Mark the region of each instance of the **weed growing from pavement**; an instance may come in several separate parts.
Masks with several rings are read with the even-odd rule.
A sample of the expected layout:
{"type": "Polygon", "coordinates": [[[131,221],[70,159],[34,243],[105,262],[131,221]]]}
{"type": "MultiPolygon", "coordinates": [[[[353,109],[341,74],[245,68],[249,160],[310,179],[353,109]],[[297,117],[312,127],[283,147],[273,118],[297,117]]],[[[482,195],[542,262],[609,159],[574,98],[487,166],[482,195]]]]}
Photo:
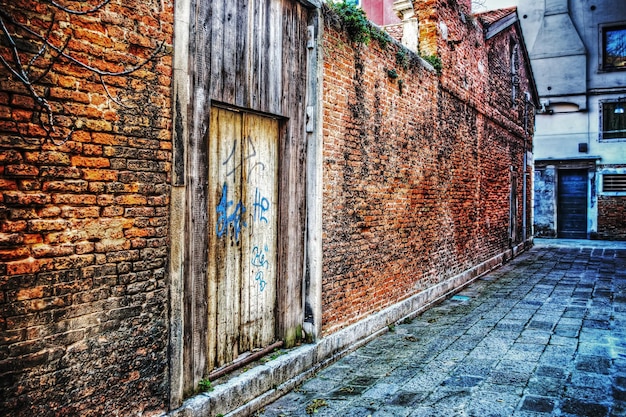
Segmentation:
{"type": "Polygon", "coordinates": [[[310,415],[314,414],[318,412],[320,408],[328,406],[327,402],[323,399],[314,399],[306,408],[306,413],[310,415]]]}
{"type": "Polygon", "coordinates": [[[199,392],[209,392],[214,390],[214,389],[210,380],[208,379],[202,379],[201,381],[200,379],[198,386],[199,392]]]}

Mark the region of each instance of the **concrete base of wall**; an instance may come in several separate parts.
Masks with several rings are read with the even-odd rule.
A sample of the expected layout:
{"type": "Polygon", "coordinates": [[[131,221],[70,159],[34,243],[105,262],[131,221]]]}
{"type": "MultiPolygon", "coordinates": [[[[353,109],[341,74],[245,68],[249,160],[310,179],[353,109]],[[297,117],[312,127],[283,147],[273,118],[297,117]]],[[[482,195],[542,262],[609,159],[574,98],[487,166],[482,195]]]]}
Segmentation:
{"type": "Polygon", "coordinates": [[[255,367],[223,384],[215,386],[213,391],[195,396],[185,401],[181,407],[166,415],[173,417],[201,417],[223,415],[229,417],[247,416],[279,398],[322,369],[387,331],[390,324],[409,318],[415,317],[431,306],[459,291],[476,279],[503,264],[524,251],[527,246],[532,244],[532,239],[525,244],[521,244],[433,287],[385,309],[357,323],[323,338],[316,343],[302,346],[265,364],[255,367]]]}

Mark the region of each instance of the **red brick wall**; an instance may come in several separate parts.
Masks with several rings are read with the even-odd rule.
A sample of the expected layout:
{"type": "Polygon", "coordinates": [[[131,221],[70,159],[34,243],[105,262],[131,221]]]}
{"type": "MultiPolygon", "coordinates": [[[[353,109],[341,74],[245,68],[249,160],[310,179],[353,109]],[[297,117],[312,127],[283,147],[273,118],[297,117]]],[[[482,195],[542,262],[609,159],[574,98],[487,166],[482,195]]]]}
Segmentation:
{"type": "MultiPolygon", "coordinates": [[[[368,46],[355,46],[341,33],[327,26],[324,41],[324,83],[323,134],[324,138],[323,297],[323,331],[328,333],[352,323],[476,265],[510,248],[509,234],[511,166],[518,172],[518,240],[521,234],[524,133],[518,111],[485,100],[489,76],[497,76],[498,68],[490,68],[486,49],[502,45],[484,45],[481,25],[463,21],[452,11],[442,12],[455,39],[466,39],[458,44],[437,39],[444,67],[440,78],[412,57],[406,68],[397,62],[397,45],[382,48],[374,41],[368,46]],[[391,68],[399,75],[396,79],[388,75],[391,68]]],[[[510,94],[507,90],[490,94],[510,94]]]]}
{"type": "Polygon", "coordinates": [[[626,197],[606,196],[600,195],[598,198],[598,232],[596,237],[599,239],[614,240],[626,240],[626,223],[623,221],[626,217],[626,197]]]}
{"type": "MultiPolygon", "coordinates": [[[[170,162],[170,96],[171,58],[166,51],[138,71],[123,77],[104,77],[110,94],[125,105],[114,104],[96,75],[61,57],[34,87],[48,100],[60,130],[47,139],[43,126],[38,124],[33,99],[14,77],[0,77],[0,406],[1,414],[14,416],[53,415],[64,416],[158,414],[166,408],[167,389],[167,303],[166,280],[170,162]],[[73,125],[77,130],[67,139],[63,128],[73,125]]],[[[52,42],[60,47],[69,38],[65,53],[103,71],[120,71],[146,59],[162,41],[171,49],[173,16],[172,1],[113,0],[99,11],[84,16],[65,13],[44,2],[25,0],[17,2],[1,1],[0,7],[22,23],[44,35],[49,26],[52,42]]],[[[50,57],[44,56],[34,64],[44,68],[50,57]]],[[[11,58],[5,42],[0,50],[7,60],[11,58]]],[[[25,63],[33,56],[21,56],[25,63]]]]}

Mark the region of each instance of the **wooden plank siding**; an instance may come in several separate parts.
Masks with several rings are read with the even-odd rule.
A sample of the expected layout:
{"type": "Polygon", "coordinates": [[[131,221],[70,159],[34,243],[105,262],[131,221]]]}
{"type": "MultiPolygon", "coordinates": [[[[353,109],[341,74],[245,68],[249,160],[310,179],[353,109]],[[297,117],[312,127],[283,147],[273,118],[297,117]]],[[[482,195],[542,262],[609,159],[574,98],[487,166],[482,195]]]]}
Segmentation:
{"type": "MultiPolygon", "coordinates": [[[[315,8],[297,1],[283,0],[215,0],[208,2],[197,1],[191,5],[189,32],[189,74],[190,96],[188,109],[189,137],[186,145],[185,176],[186,198],[185,244],[183,288],[183,340],[182,345],[183,390],[188,395],[211,370],[235,359],[246,350],[276,339],[284,341],[286,346],[292,346],[299,340],[303,316],[302,288],[305,262],[306,158],[307,26],[318,16],[315,8]],[[227,133],[245,138],[245,129],[259,129],[267,134],[274,128],[277,132],[277,141],[275,153],[276,161],[277,210],[274,294],[267,293],[276,299],[275,309],[256,307],[251,301],[242,307],[228,297],[235,293],[242,299],[251,299],[251,286],[259,282],[246,283],[244,279],[227,283],[215,278],[221,269],[235,268],[236,263],[226,264],[218,260],[216,240],[211,234],[216,214],[210,210],[215,204],[214,189],[208,187],[223,167],[214,166],[220,158],[210,156],[215,143],[210,145],[217,116],[229,118],[238,113],[252,115],[240,126],[244,131],[227,133]],[[219,299],[229,304],[231,317],[217,315],[219,299]],[[250,330],[249,324],[262,321],[260,335],[250,330]],[[265,128],[269,119],[277,121],[275,127],[265,128]],[[220,351],[220,346],[233,346],[230,352],[220,351]],[[212,108],[230,109],[235,111],[212,112],[212,108]],[[239,339],[227,339],[238,333],[239,339]]],[[[249,265],[227,273],[233,275],[254,273],[249,265]]],[[[248,241],[243,246],[254,246],[256,242],[248,241]]],[[[242,255],[232,254],[233,259],[242,255]]]]}

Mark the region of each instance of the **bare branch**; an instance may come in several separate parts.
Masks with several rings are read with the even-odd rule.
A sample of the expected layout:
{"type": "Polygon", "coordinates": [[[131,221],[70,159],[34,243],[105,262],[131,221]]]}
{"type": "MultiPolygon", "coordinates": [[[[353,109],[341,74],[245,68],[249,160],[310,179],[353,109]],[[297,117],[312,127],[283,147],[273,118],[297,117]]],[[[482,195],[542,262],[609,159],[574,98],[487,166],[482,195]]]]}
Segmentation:
{"type": "MultiPolygon", "coordinates": [[[[5,67],[13,78],[24,86],[28,94],[34,101],[32,123],[37,123],[45,134],[44,141],[50,141],[55,144],[61,144],[68,140],[74,131],[81,128],[73,117],[55,113],[48,99],[48,90],[41,92],[41,82],[60,60],[66,61],[97,76],[108,98],[116,104],[127,109],[137,109],[141,106],[129,106],[113,95],[104,77],[127,76],[139,70],[152,61],[164,50],[165,41],[161,42],[153,49],[148,57],[141,60],[135,57],[139,62],[121,71],[105,71],[82,61],[68,52],[68,46],[71,40],[71,35],[66,37],[58,47],[59,41],[51,37],[58,22],[55,13],[46,28],[41,28],[43,33],[14,18],[12,14],[4,6],[0,6],[0,35],[5,41],[0,44],[9,54],[0,54],[0,66],[5,67]],[[31,57],[24,66],[23,57],[31,57]],[[65,116],[71,124],[64,123],[65,116]],[[63,136],[60,140],[54,138],[58,136],[63,136]]],[[[86,15],[99,11],[111,1],[102,0],[95,6],[86,10],[78,10],[64,5],[55,0],[43,0],[53,8],[74,15],[86,15]]],[[[25,139],[19,126],[20,122],[14,120],[16,132],[25,139]]]]}
{"type": "MultiPolygon", "coordinates": [[[[158,56],[163,51],[164,41],[161,42],[152,52],[149,57],[148,57],[138,64],[122,71],[117,72],[103,71],[84,63],[68,54],[64,52],[64,48],[60,48],[51,43],[49,40],[26,26],[16,21],[9,16],[5,15],[10,21],[10,23],[18,27],[36,38],[48,47],[56,52],[61,56],[71,62],[83,68],[100,76],[120,76],[129,75],[137,71],[158,56]]],[[[0,15],[3,14],[1,9],[0,11],[0,15]]]]}
{"type": "Polygon", "coordinates": [[[106,5],[111,1],[109,0],[105,0],[93,8],[85,11],[71,9],[61,5],[53,0],[47,0],[47,2],[58,9],[74,15],[85,15],[96,12],[106,5]]]}
{"type": "Polygon", "coordinates": [[[132,107],[125,104],[111,94],[108,87],[105,82],[102,75],[99,78],[101,84],[110,100],[114,102],[116,104],[127,109],[138,108],[136,107],[132,107]]]}
{"type": "MultiPolygon", "coordinates": [[[[47,45],[43,44],[42,45],[38,52],[35,54],[33,56],[29,62],[27,68],[27,73],[30,73],[32,68],[37,60],[38,59],[44,55],[46,50],[47,50],[47,45]]],[[[52,19],[48,28],[45,37],[49,38],[52,31],[54,25],[54,21],[52,19]]]]}
{"type": "Polygon", "coordinates": [[[22,83],[28,90],[29,94],[42,109],[46,111],[49,119],[48,123],[52,131],[54,131],[54,120],[52,116],[52,110],[47,100],[39,95],[35,89],[24,68],[23,68],[17,47],[3,20],[0,16],[0,27],[10,45],[12,55],[17,68],[14,68],[0,55],[0,62],[8,68],[22,83]]]}
{"type": "MultiPolygon", "coordinates": [[[[51,61],[42,72],[36,79],[32,80],[33,83],[38,83],[51,71],[53,67],[61,56],[60,54],[55,55],[57,56],[53,56],[50,53],[51,57],[51,61]]],[[[71,38],[67,37],[63,45],[60,49],[64,51],[67,47],[71,38]]],[[[43,48],[47,48],[47,44],[44,44],[43,48]]]]}
{"type": "MultiPolygon", "coordinates": [[[[9,44],[14,61],[17,68],[16,69],[10,68],[14,74],[16,74],[22,82],[29,82],[28,77],[23,68],[17,47],[14,40],[12,36],[9,32],[5,24],[5,23],[0,14],[0,26],[9,44]]],[[[4,58],[2,62],[6,62],[4,58]]]]}

